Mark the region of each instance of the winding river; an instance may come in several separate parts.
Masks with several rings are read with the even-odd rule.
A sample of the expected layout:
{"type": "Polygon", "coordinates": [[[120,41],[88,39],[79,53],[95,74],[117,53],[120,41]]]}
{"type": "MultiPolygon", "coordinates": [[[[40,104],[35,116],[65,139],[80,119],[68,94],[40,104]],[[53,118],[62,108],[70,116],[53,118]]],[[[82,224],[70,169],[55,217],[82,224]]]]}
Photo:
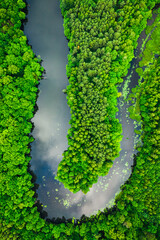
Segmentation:
{"type": "MultiPolygon", "coordinates": [[[[44,209],[47,213],[50,219],[64,216],[66,218],[79,218],[84,214],[89,217],[92,214],[96,214],[98,210],[103,211],[104,208],[111,207],[114,203],[115,195],[120,192],[120,187],[129,177],[131,173],[131,167],[133,163],[133,155],[137,153],[134,148],[138,138],[134,132],[134,121],[129,118],[127,109],[130,103],[124,101],[131,88],[137,84],[138,80],[138,76],[134,69],[138,63],[138,58],[133,59],[129,70],[124,82],[119,86],[119,90],[124,94],[118,100],[118,105],[119,111],[117,115],[122,125],[123,131],[123,139],[121,143],[121,148],[120,157],[116,159],[108,175],[104,177],[100,177],[97,183],[93,185],[89,192],[85,195],[81,191],[75,194],[64,188],[63,184],[54,179],[58,165],[62,158],[62,153],[67,149],[68,145],[66,136],[69,128],[70,128],[69,121],[71,117],[70,110],[67,104],[66,96],[62,91],[69,84],[66,75],[67,54],[69,54],[68,43],[64,35],[63,22],[62,16],[60,11],[59,0],[27,0],[28,6],[28,20],[24,27],[24,31],[33,50],[36,55],[40,55],[43,60],[42,65],[45,69],[46,73],[44,79],[40,80],[38,100],[37,99],[38,110],[32,120],[35,127],[31,134],[36,139],[31,145],[31,168],[37,176],[36,183],[40,185],[37,191],[38,197],[44,209]]],[[[139,44],[134,54],[138,56],[142,40],[145,36],[144,30],[138,41],[139,44]]]]}

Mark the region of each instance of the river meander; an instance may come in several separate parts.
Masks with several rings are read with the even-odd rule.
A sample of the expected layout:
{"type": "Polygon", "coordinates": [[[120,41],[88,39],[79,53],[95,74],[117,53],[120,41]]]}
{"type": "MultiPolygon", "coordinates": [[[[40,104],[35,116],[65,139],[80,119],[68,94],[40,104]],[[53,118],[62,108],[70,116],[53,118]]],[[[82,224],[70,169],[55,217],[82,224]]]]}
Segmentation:
{"type": "MultiPolygon", "coordinates": [[[[27,0],[28,5],[28,21],[24,26],[24,31],[33,50],[36,55],[40,55],[43,61],[42,65],[45,69],[46,73],[44,79],[40,80],[38,100],[37,99],[38,110],[32,120],[35,127],[31,134],[36,139],[31,145],[32,148],[31,153],[32,159],[30,163],[33,170],[37,177],[36,183],[40,185],[37,191],[38,195],[38,199],[43,205],[44,209],[48,214],[48,218],[58,217],[73,218],[71,217],[79,218],[84,214],[87,216],[94,214],[99,210],[103,211],[103,208],[113,206],[115,195],[120,192],[120,187],[129,177],[131,173],[131,167],[133,163],[133,155],[137,153],[134,148],[138,138],[134,132],[134,121],[130,118],[127,110],[129,103],[124,101],[131,88],[137,84],[138,80],[138,76],[135,70],[139,60],[137,57],[133,59],[128,73],[119,89],[123,94],[118,100],[118,105],[119,111],[117,115],[122,125],[123,131],[123,138],[121,144],[120,158],[115,159],[113,166],[110,170],[108,175],[104,177],[100,177],[98,181],[85,196],[81,191],[75,194],[64,188],[63,184],[54,179],[58,165],[62,158],[62,153],[67,149],[68,145],[66,136],[67,132],[70,127],[69,122],[71,116],[67,101],[66,96],[62,91],[69,84],[66,75],[67,56],[69,53],[67,38],[64,36],[63,21],[58,0],[27,0]]],[[[139,44],[134,54],[138,56],[140,49],[141,40],[145,37],[144,31],[138,41],[139,44]]]]}

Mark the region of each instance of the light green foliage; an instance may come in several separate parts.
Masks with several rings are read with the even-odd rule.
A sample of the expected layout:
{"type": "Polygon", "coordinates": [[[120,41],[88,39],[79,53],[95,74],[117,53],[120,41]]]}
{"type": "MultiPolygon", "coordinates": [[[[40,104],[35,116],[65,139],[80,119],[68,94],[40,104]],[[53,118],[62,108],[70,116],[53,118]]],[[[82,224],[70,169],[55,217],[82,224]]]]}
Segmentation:
{"type": "MultiPolygon", "coordinates": [[[[0,42],[1,40],[1,54],[0,58],[1,64],[0,73],[1,77],[0,82],[0,159],[0,190],[1,194],[0,209],[0,215],[3,216],[0,221],[0,239],[18,239],[17,234],[13,232],[7,234],[6,230],[12,227],[16,222],[16,229],[22,229],[26,226],[27,230],[33,229],[33,225],[37,223],[39,214],[33,206],[35,199],[33,198],[34,192],[32,189],[31,176],[27,171],[28,165],[30,159],[27,155],[30,151],[28,144],[33,141],[32,137],[27,135],[31,132],[32,125],[29,121],[33,116],[34,107],[36,98],[37,87],[36,87],[40,75],[42,75],[43,70],[32,52],[31,47],[26,44],[26,37],[16,24],[18,23],[20,28],[21,23],[20,19],[25,18],[25,13],[20,11],[21,8],[25,7],[25,3],[22,1],[6,1],[6,0],[0,3],[1,24],[0,42]],[[35,213],[35,218],[27,213],[27,209],[31,209],[32,213],[35,213]],[[23,221],[20,220],[22,212],[23,210],[23,221]],[[26,217],[27,215],[31,216],[30,219],[26,217]],[[10,215],[10,222],[8,222],[8,218],[10,215]],[[30,222],[32,218],[32,225],[30,222]],[[2,213],[4,210],[4,216],[2,213]]],[[[43,222],[40,227],[44,226],[44,221],[39,219],[39,223],[43,222]]]]}
{"type": "MultiPolygon", "coordinates": [[[[0,43],[2,47],[0,57],[0,133],[0,239],[5,240],[26,240],[30,239],[39,240],[49,240],[53,239],[68,240],[114,239],[135,240],[159,240],[160,232],[159,218],[160,214],[159,203],[160,156],[160,131],[159,127],[160,109],[159,101],[160,97],[159,87],[160,79],[160,59],[155,59],[152,66],[145,72],[142,93],[139,97],[139,107],[142,118],[143,132],[142,136],[143,146],[139,147],[139,153],[136,158],[136,163],[130,179],[121,187],[121,191],[116,198],[116,206],[110,210],[106,208],[103,212],[99,211],[96,215],[83,220],[79,220],[77,226],[72,222],[55,224],[49,223],[40,217],[39,212],[35,206],[35,202],[32,179],[31,175],[27,172],[28,164],[31,159],[28,155],[30,151],[28,144],[34,140],[29,134],[32,127],[30,120],[33,116],[33,110],[35,103],[38,81],[42,75],[43,69],[38,62],[31,49],[26,43],[26,37],[20,29],[20,11],[26,4],[21,0],[2,0],[0,4],[0,43]],[[17,67],[12,69],[11,65],[17,67]]],[[[94,19],[94,12],[85,1],[76,0],[74,3],[76,7],[73,12],[63,10],[75,26],[71,34],[73,42],[71,52],[72,57],[67,70],[70,77],[70,84],[67,89],[72,112],[72,127],[69,132],[70,149],[64,153],[67,163],[62,174],[70,175],[70,184],[77,165],[81,159],[79,167],[82,171],[77,176],[85,185],[87,178],[87,169],[93,166],[93,181],[97,181],[94,177],[97,172],[96,162],[88,161],[93,154],[91,146],[87,136],[92,132],[94,139],[98,138],[97,153],[101,160],[103,152],[98,150],[103,148],[103,131],[106,135],[105,125],[107,128],[107,133],[105,141],[107,141],[107,157],[112,158],[120,141],[115,134],[121,132],[116,128],[119,123],[115,120],[116,106],[116,83],[120,82],[128,67],[128,62],[132,59],[133,53],[132,42],[135,47],[138,36],[144,27],[146,19],[149,15],[150,10],[158,1],[139,0],[111,1],[101,0],[97,1],[97,15],[102,18],[102,22],[98,22],[99,26],[94,28],[92,21],[88,22],[88,18],[94,19]],[[79,28],[84,27],[79,22],[86,19],[86,35],[79,28]],[[90,100],[93,93],[97,103],[97,109],[92,109],[94,99],[90,100]],[[85,118],[90,113],[95,123],[91,125],[89,117],[85,118]],[[85,8],[85,12],[78,8],[82,1],[85,8]],[[112,60],[117,53],[112,53],[113,48],[118,52],[117,59],[112,60]],[[83,98],[90,107],[83,107],[83,98]],[[116,36],[116,29],[122,35],[116,36]],[[97,113],[97,119],[94,118],[93,112],[97,113]],[[74,15],[78,16],[78,20],[74,21],[74,15]],[[74,136],[76,140],[71,139],[70,136],[74,136]],[[69,158],[72,152],[74,158],[69,158]],[[106,123],[104,117],[107,112],[106,123]],[[104,8],[108,2],[107,9],[104,8]],[[105,16],[110,17],[105,20],[105,16]],[[83,116],[83,121],[79,120],[83,116]],[[78,126],[82,123],[82,127],[78,126]]],[[[110,168],[113,162],[106,160],[105,164],[110,168]]],[[[98,171],[102,170],[100,160],[98,171]]]]}
{"type": "MultiPolygon", "coordinates": [[[[154,58],[155,54],[160,55],[160,43],[159,45],[160,37],[160,16],[158,15],[152,25],[151,24],[147,30],[148,35],[151,35],[151,40],[148,41],[142,53],[142,58],[140,62],[139,61],[139,66],[136,70],[140,77],[139,82],[140,87],[136,86],[132,91],[134,93],[130,94],[129,99],[133,101],[136,100],[134,106],[130,106],[129,108],[130,116],[132,119],[136,119],[137,121],[141,121],[142,118],[140,114],[140,98],[143,92],[143,88],[145,84],[142,80],[150,70],[150,63],[151,65],[154,61],[154,58]],[[146,66],[144,67],[146,67],[144,71],[143,71],[142,67],[146,66]],[[151,31],[152,32],[148,32],[148,29],[151,31]],[[154,30],[154,31],[151,30],[155,29],[154,30]]],[[[148,39],[148,36],[145,38],[148,39]]]]}
{"type": "Polygon", "coordinates": [[[107,175],[112,165],[115,158],[119,156],[122,128],[117,118],[116,120],[118,90],[116,85],[122,82],[122,77],[126,75],[131,61],[134,56],[134,50],[140,31],[146,26],[147,18],[152,13],[148,10],[145,11],[145,17],[140,13],[138,4],[133,7],[131,2],[116,11],[116,1],[100,1],[97,5],[91,1],[88,2],[84,1],[74,1],[74,6],[65,13],[64,18],[64,32],[69,41],[70,53],[68,56],[68,63],[66,70],[70,85],[66,89],[68,104],[71,109],[72,116],[70,121],[71,127],[67,134],[69,148],[63,153],[63,158],[58,167],[56,179],[64,183],[64,186],[74,193],[82,190],[86,194],[92,185],[98,181],[98,177],[107,175]]]}
{"type": "Polygon", "coordinates": [[[145,49],[143,52],[143,56],[142,59],[139,64],[140,67],[147,66],[150,64],[148,63],[152,63],[154,59],[155,54],[160,54],[160,40],[159,42],[160,38],[160,19],[159,21],[156,25],[156,26],[151,35],[151,40],[147,42],[145,49]]]}

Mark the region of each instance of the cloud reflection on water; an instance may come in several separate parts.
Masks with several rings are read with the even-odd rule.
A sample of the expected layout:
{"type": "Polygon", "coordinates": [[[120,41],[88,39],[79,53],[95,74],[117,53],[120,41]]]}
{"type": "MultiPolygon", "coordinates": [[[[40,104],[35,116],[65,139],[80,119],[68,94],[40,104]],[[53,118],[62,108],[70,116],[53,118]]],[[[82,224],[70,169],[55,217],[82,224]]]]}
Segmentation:
{"type": "Polygon", "coordinates": [[[40,91],[37,103],[39,109],[32,120],[35,126],[34,130],[32,134],[36,140],[32,143],[32,147],[31,156],[32,154],[31,167],[37,176],[37,183],[40,185],[38,191],[38,198],[43,204],[48,206],[44,209],[48,212],[48,218],[65,216],[67,218],[74,217],[79,218],[83,214],[88,216],[100,209],[104,209],[109,202],[114,198],[122,183],[127,179],[130,174],[129,167],[124,166],[127,161],[130,167],[132,163],[131,156],[133,152],[133,122],[131,119],[127,124],[126,109],[125,104],[119,114],[123,127],[123,133],[124,137],[121,144],[121,150],[120,157],[115,160],[112,168],[107,176],[99,178],[98,183],[93,185],[89,192],[85,196],[81,191],[75,194],[72,193],[56,180],[54,178],[58,165],[62,158],[62,153],[67,149],[68,145],[66,136],[69,128],[70,110],[67,104],[66,95],[61,91],[69,84],[66,75],[66,69],[68,49],[66,39],[64,35],[63,22],[60,12],[59,4],[59,0],[37,0],[33,1],[29,0],[27,2],[31,5],[28,16],[28,22],[25,27],[25,32],[36,55],[40,55],[43,60],[43,66],[46,71],[46,75],[47,79],[40,81],[39,87],[40,91]]]}

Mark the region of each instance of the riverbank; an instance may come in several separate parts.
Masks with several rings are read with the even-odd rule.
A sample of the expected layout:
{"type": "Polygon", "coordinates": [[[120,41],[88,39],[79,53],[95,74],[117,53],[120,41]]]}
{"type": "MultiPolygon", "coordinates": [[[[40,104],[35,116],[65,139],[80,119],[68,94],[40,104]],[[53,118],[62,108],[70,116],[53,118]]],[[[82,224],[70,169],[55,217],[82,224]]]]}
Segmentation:
{"type": "MultiPolygon", "coordinates": [[[[137,157],[137,161],[130,178],[121,189],[124,190],[116,197],[116,206],[110,210],[106,209],[96,215],[79,222],[76,226],[72,223],[51,224],[41,218],[39,213],[34,205],[36,200],[33,196],[31,176],[27,172],[27,167],[29,160],[28,137],[26,136],[30,130],[29,123],[25,124],[24,118],[28,119],[32,117],[31,110],[33,110],[27,99],[31,97],[31,92],[35,89],[33,85],[37,83],[37,78],[34,73],[39,76],[42,69],[39,64],[31,64],[33,59],[36,63],[32,51],[28,50],[28,55],[25,54],[27,47],[25,37],[21,36],[19,17],[19,10],[17,6],[23,3],[22,1],[16,1],[9,5],[9,9],[6,2],[1,2],[1,8],[7,9],[3,14],[4,22],[1,26],[1,33],[5,46],[3,50],[11,54],[2,54],[2,67],[1,72],[3,80],[1,84],[1,94],[3,101],[1,108],[1,112],[3,116],[1,130],[1,154],[2,162],[0,170],[2,175],[0,187],[1,191],[0,214],[2,217],[0,221],[0,235],[2,239],[43,239],[92,239],[104,238],[123,239],[127,238],[138,240],[141,238],[149,238],[158,239],[159,233],[158,219],[159,215],[158,202],[159,204],[158,193],[159,165],[156,154],[159,145],[159,141],[157,128],[153,127],[158,124],[151,117],[151,125],[147,119],[146,114],[143,114],[144,134],[143,140],[147,143],[141,149],[137,157]],[[6,15],[13,18],[13,12],[15,21],[9,22],[5,22],[6,15]],[[18,53],[19,49],[23,49],[24,45],[26,47],[24,52],[18,53]],[[17,126],[18,121],[22,121],[22,125],[17,126]],[[14,35],[15,43],[9,34],[14,35]],[[24,64],[26,71],[21,66],[22,62],[24,64]],[[149,124],[149,130],[144,128],[149,124]],[[32,65],[28,69],[26,64],[32,65]],[[15,146],[15,139],[19,139],[15,146]],[[148,148],[151,151],[147,155],[148,148]],[[26,99],[20,100],[22,96],[26,99]],[[31,91],[30,90],[30,84],[32,84],[31,91]],[[19,92],[16,89],[21,88],[19,92]],[[15,35],[18,34],[17,40],[15,35]],[[13,55],[8,57],[7,55],[13,55]]],[[[148,87],[152,87],[152,94],[155,89],[159,89],[159,60],[155,59],[154,64],[146,75],[146,81],[150,84],[144,88],[144,98],[148,93],[148,87]]],[[[152,112],[152,103],[156,101],[158,93],[149,96],[148,102],[151,103],[146,107],[145,112],[152,112]]],[[[143,14],[149,11],[150,5],[146,6],[143,1],[142,5],[144,8],[143,14]]],[[[156,109],[156,114],[159,113],[158,103],[156,109]]],[[[32,93],[32,97],[37,95],[32,93]]],[[[24,16],[21,12],[20,16],[24,16]]],[[[140,111],[144,112],[144,108],[140,111]]]]}

